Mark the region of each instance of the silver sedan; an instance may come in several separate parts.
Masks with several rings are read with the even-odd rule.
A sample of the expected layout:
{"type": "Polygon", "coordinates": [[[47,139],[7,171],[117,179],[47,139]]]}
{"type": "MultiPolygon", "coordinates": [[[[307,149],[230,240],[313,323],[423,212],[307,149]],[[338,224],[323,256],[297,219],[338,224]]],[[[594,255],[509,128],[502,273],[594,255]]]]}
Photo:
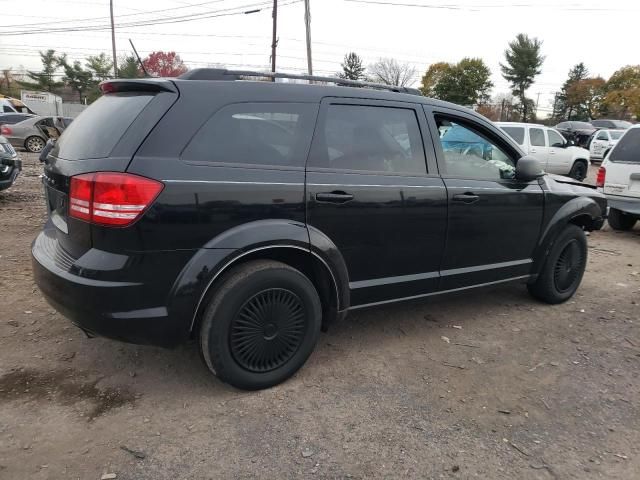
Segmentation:
{"type": "Polygon", "coordinates": [[[30,152],[37,153],[41,151],[49,138],[57,138],[62,132],[73,120],[72,118],[47,116],[47,117],[37,116],[12,125],[3,125],[0,129],[0,134],[6,137],[13,146],[19,148],[24,148],[30,152]]]}

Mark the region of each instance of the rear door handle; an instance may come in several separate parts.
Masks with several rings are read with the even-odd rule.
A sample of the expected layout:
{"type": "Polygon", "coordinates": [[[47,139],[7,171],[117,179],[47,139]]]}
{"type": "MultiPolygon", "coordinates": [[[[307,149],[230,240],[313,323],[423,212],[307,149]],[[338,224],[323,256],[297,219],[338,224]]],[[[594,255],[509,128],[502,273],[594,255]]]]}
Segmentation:
{"type": "Polygon", "coordinates": [[[477,202],[480,198],[479,196],[474,194],[471,192],[467,192],[463,194],[457,194],[452,197],[453,201],[467,204],[471,204],[477,202]]]}
{"type": "Polygon", "coordinates": [[[316,193],[315,197],[317,202],[326,203],[336,203],[340,204],[348,202],[354,199],[354,195],[352,194],[341,191],[334,191],[332,192],[328,192],[316,193]]]}

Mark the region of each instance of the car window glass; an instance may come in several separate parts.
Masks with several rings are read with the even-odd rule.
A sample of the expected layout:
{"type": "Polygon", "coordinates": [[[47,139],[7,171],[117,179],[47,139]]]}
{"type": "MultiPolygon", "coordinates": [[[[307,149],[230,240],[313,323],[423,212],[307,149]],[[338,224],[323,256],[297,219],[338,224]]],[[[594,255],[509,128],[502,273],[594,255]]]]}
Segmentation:
{"type": "Polygon", "coordinates": [[[569,126],[569,122],[562,122],[557,125],[557,128],[564,129],[568,128],[569,126]]]}
{"type": "Polygon", "coordinates": [[[549,139],[549,145],[552,147],[561,147],[564,145],[565,141],[563,137],[557,132],[553,130],[547,130],[549,139]]]}
{"type": "Polygon", "coordinates": [[[502,128],[517,144],[523,145],[524,141],[524,134],[525,130],[524,127],[503,126],[502,128]]]}
{"type": "Polygon", "coordinates": [[[625,135],[621,137],[621,138],[611,152],[608,159],[613,162],[640,163],[640,128],[634,128],[627,131],[625,135]]]}
{"type": "Polygon", "coordinates": [[[613,131],[609,132],[611,139],[616,140],[617,140],[621,137],[624,132],[622,131],[613,131]]]}
{"type": "Polygon", "coordinates": [[[327,107],[325,120],[320,127],[310,159],[310,166],[339,169],[412,174],[426,174],[426,163],[422,140],[416,115],[413,109],[389,107],[332,104],[327,107]]]}
{"type": "Polygon", "coordinates": [[[530,128],[529,130],[530,142],[531,146],[545,146],[546,144],[544,132],[541,128],[530,128]]]}
{"type": "Polygon", "coordinates": [[[437,115],[436,120],[442,149],[444,157],[446,173],[452,175],[480,179],[510,179],[515,177],[515,162],[512,157],[492,141],[478,128],[470,124],[460,122],[456,119],[450,119],[444,116],[437,115]]]}
{"type": "Polygon", "coordinates": [[[608,137],[606,132],[601,132],[597,135],[596,139],[599,140],[608,140],[608,137]]]}
{"type": "Polygon", "coordinates": [[[304,151],[311,139],[315,109],[310,104],[278,103],[264,103],[254,104],[231,104],[217,111],[199,130],[182,153],[182,160],[215,163],[251,164],[260,165],[304,167],[304,151]]]}

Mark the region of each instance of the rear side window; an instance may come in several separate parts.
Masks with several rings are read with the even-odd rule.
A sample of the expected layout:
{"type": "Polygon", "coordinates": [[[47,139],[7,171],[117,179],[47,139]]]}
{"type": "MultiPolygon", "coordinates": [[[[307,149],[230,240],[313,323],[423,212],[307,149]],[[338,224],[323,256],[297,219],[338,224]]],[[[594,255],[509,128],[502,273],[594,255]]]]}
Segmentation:
{"type": "Polygon", "coordinates": [[[104,95],[78,116],[65,130],[52,152],[54,156],[70,160],[77,160],[107,157],[136,118],[152,99],[154,95],[136,92],[123,92],[104,95]]]}
{"type": "Polygon", "coordinates": [[[529,131],[530,138],[530,142],[531,146],[545,146],[546,144],[544,130],[537,128],[530,128],[529,131]]]}
{"type": "Polygon", "coordinates": [[[181,158],[186,161],[210,163],[246,164],[277,166],[304,167],[306,152],[312,137],[316,106],[311,104],[281,103],[243,103],[225,106],[214,114],[198,131],[183,151],[181,158]]]}
{"type": "Polygon", "coordinates": [[[551,130],[547,130],[548,134],[549,142],[549,146],[553,147],[557,147],[560,148],[564,146],[565,142],[564,138],[557,132],[553,130],[549,129],[551,130]]]}
{"type": "Polygon", "coordinates": [[[621,138],[609,155],[610,162],[640,163],[640,128],[635,128],[627,131],[621,138]]]}
{"type": "Polygon", "coordinates": [[[414,109],[387,107],[332,104],[328,106],[324,123],[319,129],[310,160],[310,166],[343,170],[352,170],[412,174],[426,174],[426,160],[417,118],[414,109]]]}
{"type": "Polygon", "coordinates": [[[525,131],[524,127],[513,127],[503,126],[502,129],[515,141],[520,145],[524,145],[524,139],[525,131]]]}

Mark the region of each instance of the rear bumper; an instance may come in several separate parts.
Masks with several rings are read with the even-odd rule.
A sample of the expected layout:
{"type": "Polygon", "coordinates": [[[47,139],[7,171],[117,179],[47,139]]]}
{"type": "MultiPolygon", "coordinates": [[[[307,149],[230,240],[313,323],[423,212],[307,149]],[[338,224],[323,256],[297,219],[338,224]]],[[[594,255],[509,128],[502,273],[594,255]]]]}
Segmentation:
{"type": "Polygon", "coordinates": [[[615,196],[613,195],[606,195],[608,203],[609,208],[613,208],[632,215],[636,215],[640,216],[640,198],[615,196]]]}
{"type": "MultiPolygon", "coordinates": [[[[168,294],[176,276],[170,260],[157,258],[143,260],[139,257],[125,262],[121,269],[108,271],[111,278],[136,278],[136,266],[141,263],[148,270],[148,263],[153,262],[163,267],[154,270],[154,280],[115,281],[95,279],[97,271],[78,267],[61,253],[53,232],[45,230],[35,240],[32,247],[32,264],[35,281],[48,303],[79,327],[91,334],[131,343],[171,347],[178,345],[188,337],[190,320],[179,315],[170,315],[167,308],[168,294]]],[[[106,251],[91,255],[96,258],[109,256],[106,251]]]]}

